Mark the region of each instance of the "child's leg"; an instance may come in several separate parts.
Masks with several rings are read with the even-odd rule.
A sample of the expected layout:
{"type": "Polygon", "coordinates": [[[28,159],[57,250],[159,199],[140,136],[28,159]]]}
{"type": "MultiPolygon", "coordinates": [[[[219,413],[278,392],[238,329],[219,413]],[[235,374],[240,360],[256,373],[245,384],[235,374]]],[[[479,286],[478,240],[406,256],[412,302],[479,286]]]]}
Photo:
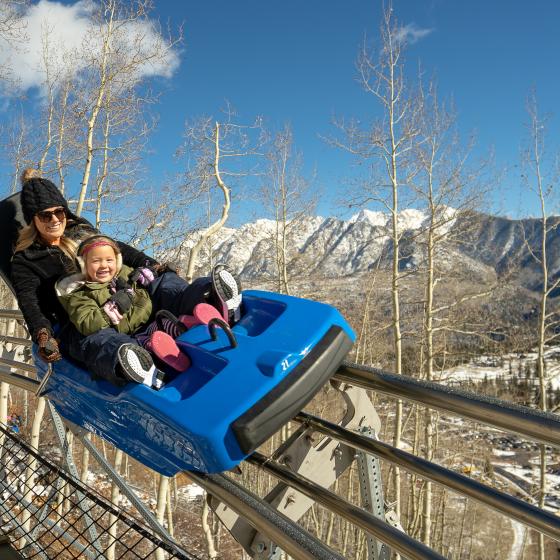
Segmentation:
{"type": "Polygon", "coordinates": [[[205,277],[198,278],[190,284],[172,272],[165,273],[154,281],[148,288],[152,301],[154,312],[165,309],[177,316],[184,315],[192,315],[195,306],[200,303],[208,303],[216,307],[225,319],[231,323],[239,320],[242,296],[241,295],[241,287],[236,277],[223,265],[218,265],[213,269],[211,278],[205,277]]]}
{"type": "Polygon", "coordinates": [[[81,363],[96,377],[115,383],[124,380],[117,374],[118,366],[118,348],[124,344],[131,343],[138,344],[133,337],[117,332],[111,328],[106,328],[87,336],[80,334],[73,325],[69,324],[61,332],[61,348],[63,352],[73,359],[81,363]]]}
{"type": "Polygon", "coordinates": [[[166,310],[159,310],[156,314],[156,319],[143,328],[142,330],[135,333],[134,337],[141,346],[146,347],[147,342],[156,331],[162,331],[175,339],[187,329],[172,313],[166,310]]]}
{"type": "Polygon", "coordinates": [[[170,313],[164,310],[160,310],[157,314],[157,318],[153,321],[144,329],[140,332],[135,334],[135,338],[142,347],[168,365],[177,371],[184,372],[190,365],[190,360],[178,347],[175,340],[185,329],[176,319],[172,320],[165,315],[170,313]],[[181,331],[179,325],[183,327],[181,331]]]}
{"type": "Polygon", "coordinates": [[[151,283],[148,288],[152,301],[153,309],[154,313],[161,309],[165,309],[177,316],[184,314],[191,315],[195,305],[206,301],[211,292],[211,279],[206,277],[197,278],[190,284],[173,272],[166,272],[151,283]]]}
{"type": "Polygon", "coordinates": [[[157,369],[151,356],[147,350],[136,344],[127,343],[120,346],[118,350],[118,359],[121,370],[126,380],[141,384],[158,389],[162,388],[165,378],[165,374],[157,369]]]}
{"type": "Polygon", "coordinates": [[[240,282],[231,272],[226,266],[218,264],[212,269],[212,302],[222,315],[222,316],[231,326],[241,318],[241,303],[242,299],[240,282]]]}
{"type": "Polygon", "coordinates": [[[162,331],[155,331],[144,343],[144,348],[159,359],[162,363],[167,365],[179,372],[183,372],[187,370],[191,364],[190,358],[185,354],[180,349],[173,338],[168,334],[162,331]]]}

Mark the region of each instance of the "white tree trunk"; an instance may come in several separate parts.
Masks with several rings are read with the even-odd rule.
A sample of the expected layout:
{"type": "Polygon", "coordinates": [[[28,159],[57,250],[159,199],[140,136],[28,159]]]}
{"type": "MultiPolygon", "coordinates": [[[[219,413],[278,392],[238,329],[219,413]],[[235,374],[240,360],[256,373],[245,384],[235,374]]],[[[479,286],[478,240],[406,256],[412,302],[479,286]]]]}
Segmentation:
{"type": "MultiPolygon", "coordinates": [[[[159,480],[159,484],[157,492],[156,518],[163,526],[165,519],[165,514],[167,503],[167,494],[169,490],[169,477],[164,476],[160,474],[159,480]]],[[[164,551],[158,548],[156,551],[156,560],[164,560],[165,556],[164,551]]]]}
{"type": "Polygon", "coordinates": [[[208,521],[209,511],[208,501],[204,498],[204,503],[201,518],[202,525],[206,540],[208,552],[208,557],[212,560],[216,559],[218,556],[215,545],[214,536],[208,521]]]}
{"type": "Polygon", "coordinates": [[[111,0],[108,11],[109,16],[104,37],[103,36],[102,58],[100,64],[100,81],[97,93],[97,97],[93,106],[87,123],[86,146],[86,158],[76,210],[76,215],[80,216],[82,212],[88,187],[94,152],[93,138],[98,116],[102,106],[107,87],[108,57],[111,47],[113,28],[113,21],[115,5],[111,0]]]}
{"type": "MultiPolygon", "coordinates": [[[[37,402],[32,428],[30,445],[37,452],[40,439],[41,425],[45,410],[46,402],[44,398],[39,398],[37,402]]],[[[37,467],[37,463],[36,459],[32,458],[29,463],[28,467],[25,474],[25,482],[24,487],[26,490],[23,497],[25,502],[31,502],[33,498],[33,493],[35,485],[35,472],[37,467]]],[[[23,532],[27,533],[30,528],[30,520],[31,514],[28,508],[23,510],[21,523],[23,532]]],[[[25,537],[20,540],[20,549],[25,545],[25,537]]]]}
{"type": "MultiPolygon", "coordinates": [[[[107,550],[107,560],[115,560],[115,553],[117,529],[118,518],[114,515],[110,515],[109,528],[109,546],[107,550]]],[[[111,503],[118,508],[119,506],[120,491],[117,485],[113,482],[111,489],[111,503]]],[[[115,471],[120,475],[123,456],[123,452],[118,448],[115,453],[114,466],[115,471]]]]}
{"type": "Polygon", "coordinates": [[[215,124],[214,143],[214,161],[213,165],[215,178],[218,186],[222,192],[224,200],[223,204],[221,217],[213,224],[208,227],[201,235],[191,250],[187,267],[186,278],[187,282],[192,282],[197,259],[200,251],[209,238],[220,230],[228,218],[230,206],[230,191],[223,181],[221,177],[219,165],[220,161],[220,125],[217,121],[215,124]]]}

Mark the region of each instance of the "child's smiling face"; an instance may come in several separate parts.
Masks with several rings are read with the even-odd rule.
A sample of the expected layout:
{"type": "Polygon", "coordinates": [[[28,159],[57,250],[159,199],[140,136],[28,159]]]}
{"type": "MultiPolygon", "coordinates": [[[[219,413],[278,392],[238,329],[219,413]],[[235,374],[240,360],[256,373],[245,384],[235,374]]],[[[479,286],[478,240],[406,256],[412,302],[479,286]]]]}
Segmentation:
{"type": "Polygon", "coordinates": [[[86,275],[88,281],[99,282],[103,283],[108,282],[115,276],[117,266],[115,253],[112,247],[108,245],[103,245],[92,248],[86,255],[86,275]]]}

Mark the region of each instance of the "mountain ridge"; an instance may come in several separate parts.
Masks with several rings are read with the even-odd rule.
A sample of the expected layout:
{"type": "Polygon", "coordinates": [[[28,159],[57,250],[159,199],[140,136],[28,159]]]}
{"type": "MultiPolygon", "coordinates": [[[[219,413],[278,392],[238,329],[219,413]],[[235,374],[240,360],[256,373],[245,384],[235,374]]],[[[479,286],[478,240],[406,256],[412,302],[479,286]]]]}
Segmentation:
{"type": "MultiPolygon", "coordinates": [[[[459,269],[475,278],[512,275],[524,286],[533,290],[540,289],[540,265],[538,260],[541,252],[542,229],[540,219],[528,218],[519,220],[477,212],[461,213],[452,208],[442,208],[438,216],[436,234],[443,237],[437,252],[439,266],[450,271],[459,269]]],[[[289,225],[287,237],[288,268],[291,274],[315,275],[324,278],[358,275],[389,264],[392,254],[392,223],[389,214],[367,210],[362,210],[347,220],[334,217],[310,216],[289,225]]],[[[235,228],[225,227],[212,238],[212,259],[207,248],[200,255],[200,272],[205,271],[212,262],[224,262],[243,277],[251,280],[276,275],[275,248],[276,223],[272,220],[262,218],[235,228]]],[[[400,233],[400,269],[416,269],[422,267],[426,251],[426,235],[429,219],[426,213],[416,209],[405,209],[398,214],[398,229],[400,233]]],[[[560,218],[554,217],[548,219],[551,229],[547,238],[547,249],[550,275],[553,281],[560,277],[560,236],[557,229],[560,218]]],[[[186,243],[178,260],[186,260],[191,243],[186,243]]]]}

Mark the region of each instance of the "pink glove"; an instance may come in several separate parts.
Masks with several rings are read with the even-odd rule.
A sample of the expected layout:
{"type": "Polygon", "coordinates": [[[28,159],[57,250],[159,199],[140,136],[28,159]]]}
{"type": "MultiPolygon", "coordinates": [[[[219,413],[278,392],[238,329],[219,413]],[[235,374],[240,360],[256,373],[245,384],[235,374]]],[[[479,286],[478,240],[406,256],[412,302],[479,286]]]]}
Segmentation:
{"type": "Polygon", "coordinates": [[[102,308],[113,325],[117,325],[123,317],[117,305],[114,301],[110,300],[104,304],[102,308]]]}
{"type": "Polygon", "coordinates": [[[151,268],[147,267],[139,267],[133,271],[129,277],[129,279],[132,283],[136,283],[146,288],[155,278],[154,272],[151,268]]]}

